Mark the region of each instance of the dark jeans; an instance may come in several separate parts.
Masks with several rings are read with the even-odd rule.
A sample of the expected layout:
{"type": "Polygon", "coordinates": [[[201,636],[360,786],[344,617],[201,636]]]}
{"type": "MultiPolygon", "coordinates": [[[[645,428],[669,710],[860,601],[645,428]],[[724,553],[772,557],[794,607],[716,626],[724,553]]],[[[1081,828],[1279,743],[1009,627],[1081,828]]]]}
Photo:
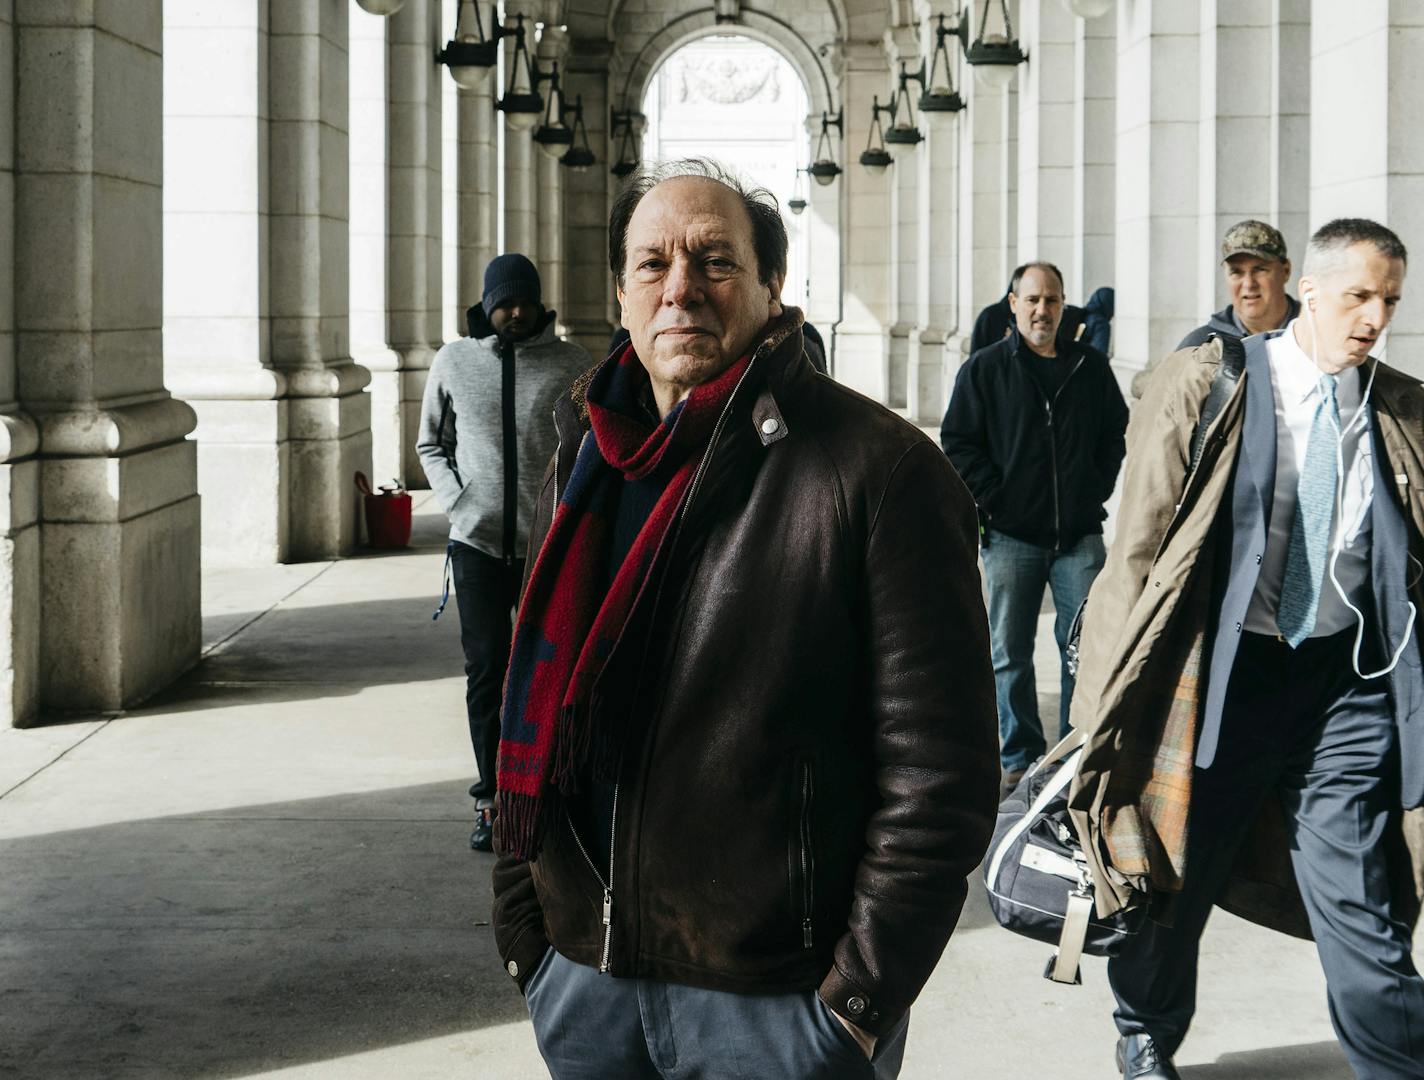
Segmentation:
{"type": "Polygon", "coordinates": [[[1035,642],[1045,586],[1051,589],[1056,615],[1054,630],[1060,653],[1060,730],[1066,730],[1073,685],[1063,653],[1072,621],[1104,563],[1105,549],[1102,535],[1089,535],[1067,550],[1057,551],[991,531],[981,553],[986,579],[992,655],[1000,729],[1001,765],[1005,773],[1021,770],[1046,751],[1044,727],[1039,715],[1034,663],[1035,642]]]}
{"type": "Polygon", "coordinates": [[[448,550],[461,625],[461,642],[465,660],[467,720],[479,778],[469,789],[478,809],[492,805],[496,790],[496,765],[502,685],[508,664],[514,611],[522,581],[524,561],[506,562],[457,541],[450,541],[448,550]]]}
{"type": "Polygon", "coordinates": [[[1187,1031],[1195,1006],[1199,938],[1250,824],[1266,797],[1279,797],[1285,812],[1292,863],[1327,980],[1329,1010],[1338,1038],[1357,1076],[1365,1080],[1402,1080],[1424,1076],[1424,984],[1411,961],[1411,930],[1393,912],[1385,843],[1386,830],[1398,828],[1397,749],[1386,680],[1363,681],[1354,674],[1350,660],[1353,631],[1308,641],[1295,650],[1273,637],[1244,633],[1225,699],[1221,742],[1211,767],[1194,772],[1185,884],[1170,928],[1152,922],[1107,968],[1118,1005],[1114,1018],[1122,1034],[1147,1032],[1167,1055],[1175,1053],[1187,1031]]]}
{"type": "Polygon", "coordinates": [[[777,1080],[891,1080],[898,1075],[904,1052],[909,1016],[877,1043],[871,1060],[813,991],[769,994],[740,994],[643,979],[616,978],[566,959],[551,948],[526,984],[526,998],[540,1051],[554,1080],[777,1080]]]}

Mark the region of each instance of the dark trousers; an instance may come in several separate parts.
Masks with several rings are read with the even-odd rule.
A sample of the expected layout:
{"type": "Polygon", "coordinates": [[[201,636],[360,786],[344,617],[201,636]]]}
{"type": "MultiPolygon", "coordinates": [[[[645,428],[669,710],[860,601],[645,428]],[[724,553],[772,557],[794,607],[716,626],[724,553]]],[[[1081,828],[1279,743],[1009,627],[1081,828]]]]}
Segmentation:
{"type": "Polygon", "coordinates": [[[1350,659],[1353,631],[1309,641],[1295,650],[1274,638],[1244,633],[1225,699],[1220,746],[1211,767],[1195,772],[1185,882],[1171,929],[1152,922],[1107,969],[1118,1004],[1115,1019],[1122,1034],[1148,1032],[1166,1054],[1174,1054],[1186,1033],[1195,1007],[1199,938],[1244,837],[1264,798],[1279,797],[1285,811],[1293,865],[1327,981],[1330,1015],[1342,1047],[1360,1080],[1402,1080],[1424,1076],[1424,985],[1410,957],[1411,931],[1393,912],[1384,838],[1398,823],[1397,747],[1384,678],[1366,682],[1355,676],[1350,659]]]}
{"type": "Polygon", "coordinates": [[[877,1043],[870,1059],[815,993],[740,994],[643,979],[615,978],[574,962],[551,949],[526,984],[526,997],[538,1045],[553,1080],[854,1080],[891,1080],[898,1075],[904,1052],[909,1015],[877,1043]]]}
{"type": "Polygon", "coordinates": [[[523,576],[523,560],[506,562],[457,541],[451,541],[448,547],[452,576],[461,625],[461,642],[465,660],[467,720],[479,777],[469,790],[479,809],[492,805],[496,790],[496,766],[502,686],[509,658],[513,616],[523,576]]]}

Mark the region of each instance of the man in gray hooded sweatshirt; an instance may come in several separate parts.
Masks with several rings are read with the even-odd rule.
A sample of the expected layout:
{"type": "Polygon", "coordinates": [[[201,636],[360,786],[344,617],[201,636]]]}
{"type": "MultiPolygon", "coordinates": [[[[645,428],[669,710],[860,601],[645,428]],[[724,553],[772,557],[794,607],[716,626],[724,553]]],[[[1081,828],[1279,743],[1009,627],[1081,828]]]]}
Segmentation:
{"type": "Polygon", "coordinates": [[[555,399],[593,364],[586,350],[556,337],[554,312],[543,309],[539,273],[527,257],[513,252],[496,257],[486,268],[481,306],[471,310],[471,336],[445,344],[434,359],[425,388],[417,450],[436,498],[451,522],[448,565],[455,589],[465,661],[467,717],[479,777],[469,790],[475,801],[476,823],[469,842],[475,850],[490,850],[496,788],[495,774],[501,686],[508,661],[513,611],[522,581],[531,520],[543,473],[558,443],[552,417],[555,399]]]}

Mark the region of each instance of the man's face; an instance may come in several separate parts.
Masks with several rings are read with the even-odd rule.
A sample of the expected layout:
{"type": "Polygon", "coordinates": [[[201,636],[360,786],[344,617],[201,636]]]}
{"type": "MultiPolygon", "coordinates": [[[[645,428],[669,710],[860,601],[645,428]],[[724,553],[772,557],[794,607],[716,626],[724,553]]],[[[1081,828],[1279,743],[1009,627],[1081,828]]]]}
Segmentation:
{"type": "Polygon", "coordinates": [[[1009,300],[1019,334],[1033,351],[1052,356],[1057,331],[1063,312],[1063,292],[1061,283],[1053,272],[1041,267],[1030,267],[1023,275],[1019,282],[1017,291],[1010,294],[1009,300]]]}
{"type": "Polygon", "coordinates": [[[511,341],[520,341],[529,338],[537,331],[540,317],[543,311],[541,303],[521,298],[511,298],[501,302],[490,314],[490,322],[493,329],[501,338],[511,341]]]}
{"type": "Polygon", "coordinates": [[[1314,351],[1320,367],[1331,374],[1363,364],[1392,318],[1401,295],[1406,268],[1402,260],[1386,257],[1370,242],[1354,244],[1342,254],[1338,261],[1313,278],[1301,278],[1302,302],[1310,306],[1310,318],[1302,317],[1309,330],[1304,342],[1314,341],[1314,349],[1306,348],[1308,354],[1314,351]]]}
{"type": "Polygon", "coordinates": [[[1285,313],[1287,306],[1285,296],[1291,268],[1288,260],[1278,260],[1240,252],[1224,262],[1225,280],[1231,304],[1236,314],[1248,328],[1259,330],[1276,328],[1285,313]]]}
{"type": "Polygon", "coordinates": [[[639,203],[628,224],[623,280],[618,290],[622,319],[638,356],[649,375],[661,406],[669,393],[674,404],[694,388],[718,375],[748,351],[769,320],[781,313],[779,278],[761,283],[753,243],[752,224],[738,194],[719,182],[699,177],[680,177],[657,184],[639,203]]]}

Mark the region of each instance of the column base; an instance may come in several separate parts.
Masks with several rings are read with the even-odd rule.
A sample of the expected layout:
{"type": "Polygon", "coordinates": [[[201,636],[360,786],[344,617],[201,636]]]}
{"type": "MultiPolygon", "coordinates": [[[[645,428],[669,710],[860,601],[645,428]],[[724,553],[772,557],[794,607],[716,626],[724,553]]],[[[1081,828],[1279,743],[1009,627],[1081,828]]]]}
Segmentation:
{"type": "Polygon", "coordinates": [[[947,404],[947,384],[945,376],[945,341],[943,331],[914,332],[909,339],[908,409],[912,420],[922,426],[940,424],[947,404]]]}
{"type": "Polygon", "coordinates": [[[568,339],[584,348],[596,364],[608,355],[610,341],[617,327],[604,319],[575,319],[568,322],[568,339]]]}
{"type": "Polygon", "coordinates": [[[42,625],[40,597],[41,572],[38,515],[38,461],[28,460],[0,466],[0,580],[9,585],[0,591],[0,726],[28,727],[38,719],[40,702],[39,670],[41,637],[35,630],[42,625]]]}
{"type": "Polygon", "coordinates": [[[196,444],[185,440],[118,458],[60,459],[41,463],[46,519],[40,527],[41,627],[40,695],[45,712],[107,712],[132,707],[171,682],[198,661],[201,643],[199,499],[194,492],[196,444]]]}
{"type": "Polygon", "coordinates": [[[886,402],[889,395],[889,337],[883,329],[842,327],[835,330],[833,337],[834,362],[833,373],[837,380],[878,402],[886,402]]]}
{"type": "Polygon", "coordinates": [[[198,490],[202,498],[203,558],[205,565],[227,567],[268,565],[285,561],[288,557],[289,523],[290,446],[288,440],[288,403],[284,400],[190,400],[198,416],[198,490]]]}
{"type": "Polygon", "coordinates": [[[430,365],[436,351],[426,347],[412,347],[392,354],[399,358],[399,368],[382,370],[371,364],[370,400],[373,485],[397,479],[407,489],[426,489],[429,485],[415,448],[419,427],[422,399],[430,365]]]}
{"type": "Polygon", "coordinates": [[[289,396],[290,476],[289,560],[294,561],[326,560],[348,554],[360,543],[363,530],[360,496],[353,479],[358,469],[370,476],[372,467],[371,396],[363,392],[371,376],[364,369],[352,363],[309,372],[288,372],[289,384],[304,396],[289,396]],[[315,390],[328,390],[327,394],[310,393],[315,390]]]}

